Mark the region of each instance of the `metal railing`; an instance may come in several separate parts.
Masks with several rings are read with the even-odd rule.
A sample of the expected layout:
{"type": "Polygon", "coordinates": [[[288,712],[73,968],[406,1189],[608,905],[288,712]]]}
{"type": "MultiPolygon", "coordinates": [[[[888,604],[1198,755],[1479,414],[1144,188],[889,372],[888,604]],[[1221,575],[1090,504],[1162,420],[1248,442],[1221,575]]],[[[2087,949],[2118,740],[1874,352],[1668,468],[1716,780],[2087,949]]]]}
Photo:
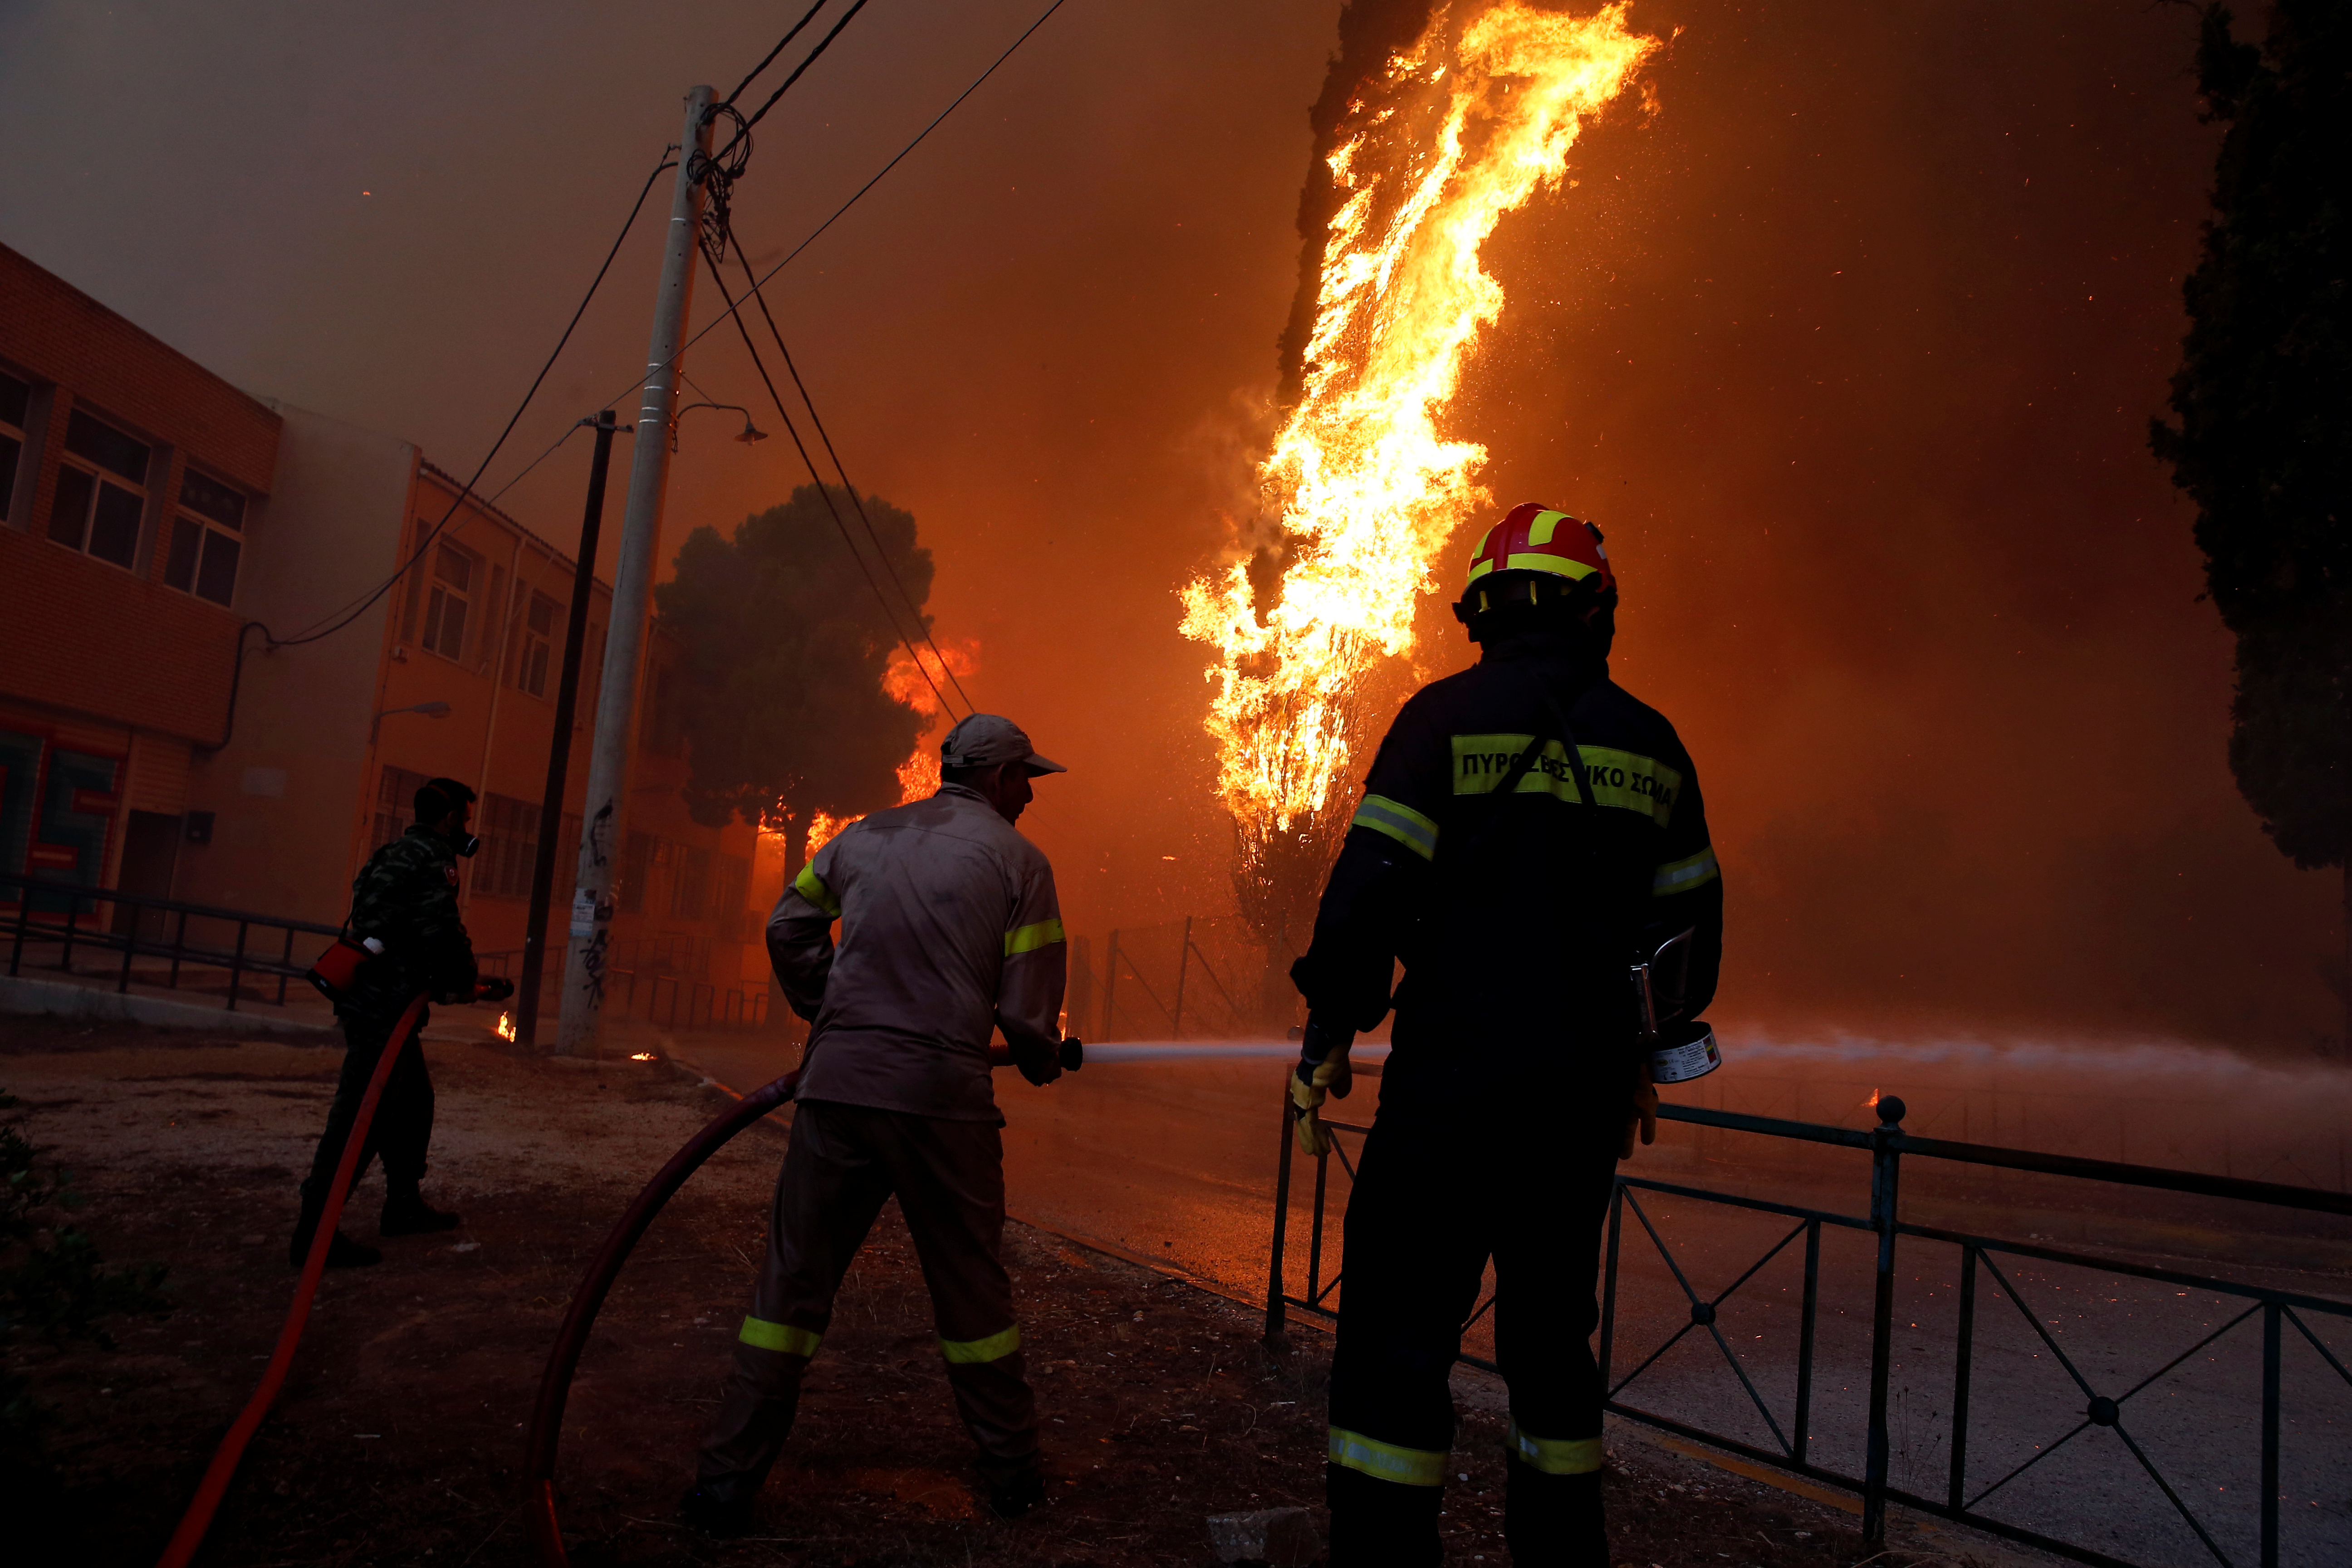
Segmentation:
{"type": "Polygon", "coordinates": [[[689,1030],[764,1027],[769,1018],[767,990],[732,987],[722,990],[714,984],[659,971],[647,973],[618,968],[606,970],[606,1011],[611,1017],[635,1016],[642,979],[645,1006],[641,1015],[646,1022],[689,1030]]]}
{"type": "MultiPolygon", "coordinates": [[[[2112,1432],[2210,1556],[2227,1568],[2233,1563],[2211,1525],[2126,1425],[2126,1404],[2251,1320],[2260,1318],[2259,1415],[2244,1426],[2259,1427],[2258,1559],[2262,1568],[2276,1568],[2281,1555],[2282,1352],[2290,1329],[2351,1390],[2352,1373],[2305,1320],[2352,1321],[2352,1303],[1906,1221],[1898,1211],[1904,1155],[2341,1216],[2352,1215],[2352,1194],[1912,1136],[1902,1131],[1903,1100],[1884,1095],[1875,1103],[1881,1125],[1867,1131],[1686,1106],[1661,1105],[1661,1120],[1867,1152],[1871,1159],[1868,1215],[1861,1216],[1625,1174],[1616,1176],[1605,1232],[1597,1356],[1609,1412],[1861,1495],[1864,1539],[1883,1542],[1887,1504],[1896,1503],[2105,1568],[2139,1568],[2136,1563],[1983,1512],[1987,1500],[2094,1427],[2112,1432]],[[1998,1258],[2023,1258],[2170,1286],[2244,1303],[2242,1310],[2131,1385],[2102,1388],[2052,1332],[1998,1258]],[[1895,1355],[1897,1242],[1904,1238],[1948,1244],[1960,1249],[1946,1476],[1939,1496],[1906,1490],[1890,1480],[1889,1384],[1895,1355]],[[1972,1415],[1984,1393],[1977,1374],[1979,1276],[2013,1305],[2084,1403],[2074,1426],[1992,1479],[1970,1475],[1972,1415]],[[1822,1311],[1822,1240],[1824,1228],[1867,1234],[1875,1244],[1866,1417],[1860,1477],[1812,1461],[1814,1385],[1822,1311]],[[1782,1421],[1717,1323],[1722,1307],[1773,1259],[1802,1238],[1803,1262],[1794,1387],[1782,1421]],[[1686,1337],[1704,1330],[1773,1439],[1769,1447],[1626,1402],[1619,1395],[1686,1337]],[[1639,1194],[1650,1193],[1794,1222],[1722,1290],[1702,1297],[1639,1194]],[[1687,1320],[1622,1376],[1616,1375],[1622,1246],[1629,1210],[1655,1247],[1681,1294],[1687,1320]]],[[[1266,1335],[1278,1335],[1292,1310],[1331,1321],[1345,1265],[1324,1276],[1329,1155],[1316,1158],[1305,1295],[1290,1293],[1286,1267],[1293,1174],[1292,1115],[1285,1096],[1268,1286],[1266,1335]]],[[[1326,1120],[1327,1129],[1360,1137],[1369,1127],[1326,1120]]],[[[1490,1295],[1463,1325],[1466,1331],[1495,1304],[1490,1295]]],[[[1497,1373],[1495,1362],[1464,1352],[1459,1360],[1497,1373]]],[[[1335,1139],[1333,1151],[1352,1181],[1355,1168],[1335,1139]]]]}
{"type": "Polygon", "coordinates": [[[111,973],[117,994],[127,994],[134,983],[172,989],[212,990],[186,974],[188,971],[226,971],[226,1010],[236,1011],[245,999],[285,1006],[288,981],[300,979],[337,928],[302,921],[11,873],[0,873],[0,892],[14,891],[15,917],[9,939],[8,977],[20,976],[29,950],[57,949],[53,963],[36,960],[33,966],[76,976],[111,973]],[[77,967],[78,951],[120,955],[101,969],[77,967]],[[136,965],[141,957],[161,961],[157,966],[142,972],[136,965]],[[320,939],[303,943],[303,955],[297,959],[297,937],[320,939]]]}

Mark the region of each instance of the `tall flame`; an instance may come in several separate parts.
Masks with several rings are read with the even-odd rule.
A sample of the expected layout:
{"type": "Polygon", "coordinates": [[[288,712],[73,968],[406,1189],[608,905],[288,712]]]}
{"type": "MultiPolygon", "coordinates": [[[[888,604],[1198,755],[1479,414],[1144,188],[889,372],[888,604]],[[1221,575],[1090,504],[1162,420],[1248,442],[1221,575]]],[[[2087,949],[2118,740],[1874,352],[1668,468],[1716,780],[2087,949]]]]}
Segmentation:
{"type": "Polygon", "coordinates": [[[1476,479],[1486,447],[1439,434],[1470,351],[1500,317],[1504,290],[1481,267],[1480,249],[1502,216],[1559,184],[1582,122],[1621,93],[1659,41],[1628,30],[1623,0],[1585,18],[1501,0],[1454,30],[1442,8],[1416,44],[1359,89],[1327,162],[1345,200],[1328,224],[1300,397],[1284,415],[1256,476],[1264,524],[1279,522],[1280,547],[1257,558],[1280,569],[1277,584],[1255,583],[1248,558],[1190,583],[1182,590],[1182,631],[1219,651],[1206,728],[1221,748],[1220,792],[1241,833],[1243,910],[1271,941],[1281,900],[1265,884],[1327,856],[1345,803],[1343,783],[1366,723],[1364,683],[1381,663],[1412,647],[1416,598],[1433,590],[1432,563],[1455,528],[1490,498],[1476,479]]]}

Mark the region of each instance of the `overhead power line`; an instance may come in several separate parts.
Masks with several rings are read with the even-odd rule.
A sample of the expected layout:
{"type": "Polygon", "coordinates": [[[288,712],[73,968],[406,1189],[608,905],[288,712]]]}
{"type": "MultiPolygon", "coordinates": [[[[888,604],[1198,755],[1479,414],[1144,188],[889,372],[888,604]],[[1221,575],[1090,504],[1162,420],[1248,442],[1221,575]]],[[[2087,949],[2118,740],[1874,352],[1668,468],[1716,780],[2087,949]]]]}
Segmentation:
{"type": "MultiPolygon", "coordinates": [[[[790,253],[758,279],[762,284],[777,274],[867,194],[1011,58],[1067,0],[1054,0],[1041,15],[948,105],[873,176],[801,241],[790,253]]],[[[702,331],[707,331],[719,325],[715,321],[702,331]]]]}
{"type": "Polygon", "coordinates": [[[970,711],[975,709],[945,656],[932,637],[919,607],[891,563],[857,489],[851,481],[769,308],[758,280],[754,279],[738,244],[736,253],[751,291],[824,447],[874,546],[877,556],[940,668],[970,711]]]}
{"type": "MultiPolygon", "coordinates": [[[[760,109],[749,116],[738,135],[738,139],[748,136],[750,129],[764,117],[813,64],[829,48],[833,42],[864,7],[868,0],[855,0],[847,11],[812,49],[761,105],[760,109]]],[[[727,102],[732,105],[732,94],[727,102]]]]}
{"type": "MultiPolygon", "coordinates": [[[[793,420],[764,363],[742,318],[737,300],[730,293],[713,248],[706,245],[701,251],[714,283],[730,304],[725,318],[734,321],[744,345],[779,416],[800,456],[850,555],[875,596],[898,641],[905,647],[944,712],[952,713],[954,710],[900,623],[897,613],[865,559],[838,509],[793,420]]],[[[887,555],[882,563],[888,570],[887,555]]]]}
{"type": "Polygon", "coordinates": [[[828,0],[817,0],[758,64],[720,102],[731,108],[737,100],[757,77],[763,73],[789,44],[822,10],[828,0]]]}
{"type": "MultiPolygon", "coordinates": [[[[293,636],[278,638],[259,622],[247,623],[247,630],[261,630],[268,647],[289,647],[317,641],[350,626],[421,562],[432,543],[446,528],[512,434],[594,297],[660,173],[677,166],[666,157],[648,175],[628,217],[560,339],[495,440],[443,517],[420,539],[416,550],[373,591],[293,636]]],[[[764,285],[849,211],[1005,63],[1067,0],[1053,0],[1046,9],[902,149],[757,281],[764,285]]],[[[765,113],[866,2],[859,0],[745,126],[765,113]]],[[[819,0],[730,96],[729,104],[766,68],[824,6],[819,0]]],[[[501,497],[569,437],[566,433],[499,489],[501,497]]],[[[721,323],[715,320],[695,333],[679,351],[680,354],[721,323]]],[[[733,317],[740,306],[731,300],[723,320],[733,317]]],[[[622,387],[606,403],[625,395],[629,387],[622,387]]]]}
{"type": "MultiPolygon", "coordinates": [[[[1044,12],[952,100],[854,194],[799,242],[783,258],[758,277],[761,285],[772,279],[852,208],[983,84],[1067,1],[1053,0],[1044,12]]],[[[679,356],[725,322],[736,307],[730,303],[729,310],[692,334],[677,352],[679,356]]],[[[606,404],[626,395],[639,382],[620,387],[606,404]]]]}
{"type": "Polygon", "coordinates": [[[384,581],[361,599],[299,633],[280,639],[262,626],[266,646],[272,647],[298,646],[320,640],[350,625],[387,593],[417,564],[468,498],[525,413],[581,321],[642,210],[643,203],[660,174],[677,166],[667,154],[677,150],[671,147],[646,178],[627,217],[559,339],[489,448],[440,520],[420,538],[415,551],[384,581]]]}

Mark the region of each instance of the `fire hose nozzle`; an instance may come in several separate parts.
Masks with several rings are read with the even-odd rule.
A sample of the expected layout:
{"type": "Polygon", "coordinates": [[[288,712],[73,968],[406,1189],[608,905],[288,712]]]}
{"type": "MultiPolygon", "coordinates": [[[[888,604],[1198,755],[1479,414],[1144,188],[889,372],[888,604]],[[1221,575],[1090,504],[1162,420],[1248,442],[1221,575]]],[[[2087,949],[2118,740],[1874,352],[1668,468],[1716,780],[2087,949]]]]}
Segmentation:
{"type": "MultiPolygon", "coordinates": [[[[1064,1070],[1076,1071],[1082,1068],[1084,1060],[1084,1042],[1075,1035],[1062,1038],[1058,1050],[1058,1059],[1064,1070]]],[[[991,1068],[1012,1066],[1015,1062],[1010,1044],[1001,1043],[991,1044],[988,1053],[991,1068]]]]}

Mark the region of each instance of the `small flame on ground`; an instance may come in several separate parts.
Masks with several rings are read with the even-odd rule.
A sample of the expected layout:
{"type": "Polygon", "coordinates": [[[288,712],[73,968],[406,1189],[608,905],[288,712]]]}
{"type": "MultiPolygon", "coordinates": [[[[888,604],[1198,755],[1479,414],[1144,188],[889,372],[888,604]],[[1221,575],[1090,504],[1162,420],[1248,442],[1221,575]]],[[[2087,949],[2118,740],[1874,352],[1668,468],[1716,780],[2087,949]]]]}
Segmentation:
{"type": "Polygon", "coordinates": [[[517,1029],[513,1013],[509,1011],[501,1014],[495,1026],[496,1032],[500,1038],[510,1042],[517,1038],[517,1029]]]}
{"type": "Polygon", "coordinates": [[[646,1062],[656,1060],[657,1058],[655,1053],[647,1052],[632,1053],[628,1059],[633,1061],[646,1062]]]}
{"type": "Polygon", "coordinates": [[[1445,12],[1352,103],[1328,165],[1346,199],[1329,222],[1300,400],[1285,412],[1256,477],[1263,523],[1278,525],[1278,541],[1183,587],[1181,631],[1217,650],[1207,729],[1221,749],[1219,792],[1240,829],[1244,914],[1263,923],[1245,889],[1283,877],[1286,863],[1334,832],[1351,762],[1373,717],[1362,711],[1367,677],[1413,645],[1416,601],[1434,587],[1433,561],[1455,529],[1492,499],[1475,478],[1486,449],[1439,434],[1470,353],[1502,314],[1503,289],[1483,268],[1480,249],[1503,215],[1561,183],[1569,153],[1587,119],[1619,96],[1659,40],[1629,31],[1623,0],[1585,18],[1501,0],[1455,28],[1445,12]],[[1253,583],[1253,566],[1278,568],[1278,581],[1253,583]]]}

